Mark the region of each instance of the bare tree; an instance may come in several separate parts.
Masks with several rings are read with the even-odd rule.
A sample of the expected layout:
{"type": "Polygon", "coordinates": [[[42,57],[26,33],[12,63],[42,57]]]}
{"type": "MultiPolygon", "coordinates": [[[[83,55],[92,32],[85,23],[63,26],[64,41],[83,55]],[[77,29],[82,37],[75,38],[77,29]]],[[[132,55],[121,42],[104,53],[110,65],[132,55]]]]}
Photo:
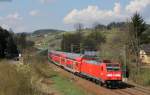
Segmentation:
{"type": "Polygon", "coordinates": [[[74,27],[77,32],[81,32],[84,28],[84,25],[80,23],[78,23],[74,25],[74,27]]]}

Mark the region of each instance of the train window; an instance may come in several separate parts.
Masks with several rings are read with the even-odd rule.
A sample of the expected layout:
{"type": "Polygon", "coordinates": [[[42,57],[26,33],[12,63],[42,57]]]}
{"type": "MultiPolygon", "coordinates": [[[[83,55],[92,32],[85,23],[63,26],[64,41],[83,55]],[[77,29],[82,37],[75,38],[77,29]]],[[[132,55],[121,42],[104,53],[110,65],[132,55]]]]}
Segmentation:
{"type": "Polygon", "coordinates": [[[65,62],[65,59],[63,57],[61,61],[64,62],[65,62]]]}
{"type": "Polygon", "coordinates": [[[78,66],[78,62],[74,62],[74,65],[77,66],[78,66]]]}
{"type": "Polygon", "coordinates": [[[101,71],[103,71],[103,67],[101,67],[101,71]]]}

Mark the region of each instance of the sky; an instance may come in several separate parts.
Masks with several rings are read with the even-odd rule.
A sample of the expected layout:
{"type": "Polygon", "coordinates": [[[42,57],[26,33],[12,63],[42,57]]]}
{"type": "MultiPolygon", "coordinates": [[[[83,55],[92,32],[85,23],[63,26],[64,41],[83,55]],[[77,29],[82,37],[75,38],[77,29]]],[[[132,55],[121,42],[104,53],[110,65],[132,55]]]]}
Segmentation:
{"type": "Polygon", "coordinates": [[[130,20],[130,18],[135,12],[139,12],[142,16],[146,22],[150,24],[150,11],[149,13],[150,7],[150,0],[0,0],[0,26],[1,26],[6,29],[10,29],[11,28],[14,32],[18,33],[19,32],[32,32],[39,29],[53,29],[70,30],[74,29],[74,25],[78,23],[80,23],[84,25],[85,26],[89,26],[95,24],[93,23],[98,23],[107,25],[109,23],[113,21],[125,21],[130,20]]]}

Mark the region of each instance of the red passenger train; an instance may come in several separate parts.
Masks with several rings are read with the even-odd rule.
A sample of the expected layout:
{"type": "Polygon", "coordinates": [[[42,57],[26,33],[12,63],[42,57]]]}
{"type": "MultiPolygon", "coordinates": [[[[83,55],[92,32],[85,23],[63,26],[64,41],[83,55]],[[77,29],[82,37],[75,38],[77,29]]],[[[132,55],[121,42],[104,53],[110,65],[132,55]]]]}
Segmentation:
{"type": "Polygon", "coordinates": [[[101,85],[105,85],[109,87],[110,87],[118,85],[122,82],[122,76],[121,65],[118,63],[113,63],[108,61],[106,62],[96,61],[95,59],[85,55],[81,54],[71,53],[56,51],[50,51],[48,55],[48,58],[56,64],[76,74],[84,76],[96,81],[97,83],[98,81],[101,85]]]}

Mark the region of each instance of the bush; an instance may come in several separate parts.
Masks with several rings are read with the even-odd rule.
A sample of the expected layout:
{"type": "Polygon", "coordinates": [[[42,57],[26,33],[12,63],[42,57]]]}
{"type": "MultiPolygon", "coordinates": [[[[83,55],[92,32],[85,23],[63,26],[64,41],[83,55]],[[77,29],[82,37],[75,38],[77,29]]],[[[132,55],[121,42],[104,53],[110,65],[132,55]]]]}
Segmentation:
{"type": "Polygon", "coordinates": [[[134,65],[130,65],[130,80],[131,80],[138,84],[145,86],[150,86],[150,70],[147,68],[142,68],[141,67],[140,72],[137,72],[136,66],[134,65]]]}
{"type": "Polygon", "coordinates": [[[8,61],[2,61],[4,62],[0,62],[0,86],[1,84],[0,89],[0,95],[37,95],[39,92],[35,89],[32,87],[31,80],[31,75],[30,71],[31,71],[29,66],[27,65],[20,65],[10,64],[6,62],[8,61]]]}

